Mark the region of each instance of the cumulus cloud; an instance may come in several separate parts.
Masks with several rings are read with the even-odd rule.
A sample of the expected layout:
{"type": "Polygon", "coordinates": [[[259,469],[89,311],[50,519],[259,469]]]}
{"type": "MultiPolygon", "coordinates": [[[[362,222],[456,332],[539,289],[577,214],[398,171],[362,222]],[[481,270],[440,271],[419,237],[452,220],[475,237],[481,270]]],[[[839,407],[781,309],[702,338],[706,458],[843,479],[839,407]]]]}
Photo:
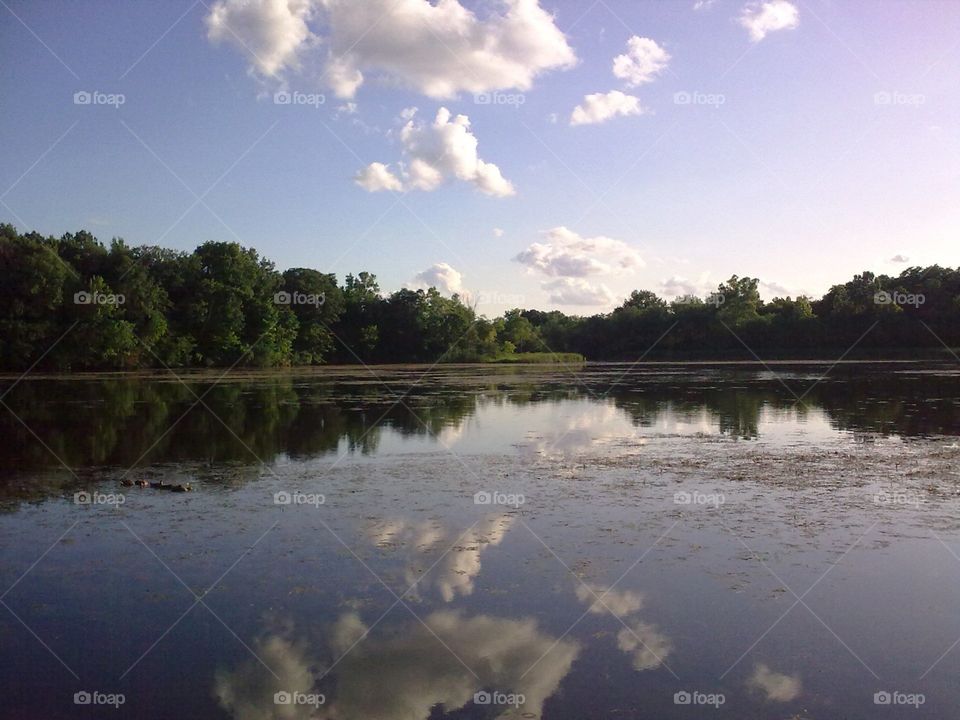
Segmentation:
{"type": "Polygon", "coordinates": [[[413,522],[400,519],[383,521],[370,528],[367,534],[370,540],[380,549],[397,551],[409,555],[405,563],[404,579],[408,587],[413,586],[409,594],[419,598],[419,588],[434,589],[447,603],[459,596],[467,596],[473,593],[476,578],[481,574],[481,553],[499,545],[513,524],[513,516],[505,514],[491,514],[481,519],[468,532],[459,535],[433,522],[413,522]],[[418,575],[422,570],[422,558],[420,554],[448,548],[455,541],[456,547],[447,552],[435,567],[428,578],[418,575]]]}
{"type": "Polygon", "coordinates": [[[254,643],[254,650],[264,665],[251,657],[234,670],[218,670],[213,691],[221,707],[237,720],[277,720],[371,718],[382,720],[405,720],[428,717],[438,704],[448,712],[465,707],[481,689],[504,688],[525,698],[516,711],[526,717],[541,717],[544,702],[556,692],[581,650],[575,641],[554,637],[540,630],[534,619],[506,619],[488,615],[468,616],[461,612],[436,611],[417,621],[375,635],[357,612],[342,613],[326,634],[326,641],[313,645],[318,657],[308,655],[305,642],[291,642],[289,632],[269,633],[254,643]],[[333,667],[334,688],[318,708],[308,704],[276,704],[273,694],[279,691],[311,693],[325,674],[322,667],[333,667]]]}
{"type": "Polygon", "coordinates": [[[792,676],[774,672],[765,664],[758,664],[753,674],[747,681],[747,686],[752,689],[760,691],[768,701],[785,702],[791,701],[800,695],[802,687],[799,675],[792,676]]]}
{"type": "Polygon", "coordinates": [[[559,226],[544,233],[546,241],[533,243],[513,258],[531,271],[551,279],[542,282],[541,288],[549,293],[551,302],[556,304],[594,306],[612,304],[614,296],[607,287],[601,284],[595,285],[587,281],[586,277],[601,274],[629,273],[645,264],[639,253],[625,242],[603,236],[585,238],[563,226],[559,226]]]}
{"type": "Polygon", "coordinates": [[[586,95],[581,103],[575,107],[571,115],[570,124],[575,125],[596,124],[604,122],[618,115],[623,116],[639,115],[647,112],[640,104],[639,98],[616,90],[605,93],[597,93],[586,95]]]}
{"type": "Polygon", "coordinates": [[[789,288],[775,282],[766,282],[764,281],[759,283],[761,295],[769,297],[786,297],[792,294],[789,288]]]}
{"type": "Polygon", "coordinates": [[[498,238],[503,236],[504,235],[504,231],[502,228],[496,227],[494,228],[493,229],[493,235],[498,238]]]}
{"type": "Polygon", "coordinates": [[[373,162],[357,174],[354,178],[356,184],[370,192],[374,192],[386,190],[393,191],[399,191],[403,190],[403,184],[399,178],[384,164],[379,162],[373,162]]]}
{"type": "Polygon", "coordinates": [[[687,297],[693,296],[698,297],[706,296],[716,291],[716,284],[709,281],[709,273],[703,273],[698,279],[694,280],[678,275],[672,276],[660,282],[660,294],[670,298],[687,297]]]}
{"type": "Polygon", "coordinates": [[[282,691],[287,692],[310,693],[316,679],[311,669],[316,663],[303,640],[293,640],[292,626],[269,632],[256,639],[252,645],[257,659],[249,659],[234,670],[218,669],[215,674],[213,693],[220,706],[236,720],[270,720],[281,718],[288,720],[306,720],[311,717],[312,705],[277,705],[273,702],[274,694],[282,691]]]}
{"type": "Polygon", "coordinates": [[[758,42],[762,40],[771,32],[796,28],[799,24],[799,13],[797,7],[787,0],[770,0],[766,2],[755,2],[747,4],[743,9],[739,19],[740,24],[748,30],[752,42],[758,42]]]}
{"type": "Polygon", "coordinates": [[[628,590],[624,591],[611,590],[605,587],[589,584],[582,584],[577,587],[576,592],[578,600],[589,605],[588,611],[593,614],[611,613],[618,617],[625,617],[640,610],[643,603],[643,595],[628,590]]]}
{"type": "Polygon", "coordinates": [[[429,268],[417,274],[414,279],[414,283],[422,287],[433,287],[449,295],[458,294],[463,295],[462,274],[447,263],[441,262],[433,265],[429,268]]]}
{"type": "Polygon", "coordinates": [[[627,85],[633,87],[652,82],[668,65],[670,57],[666,50],[657,44],[653,39],[633,36],[627,41],[627,52],[615,57],[613,61],[613,75],[625,81],[627,85]]]}
{"type": "MultiPolygon", "coordinates": [[[[336,696],[322,710],[321,717],[340,718],[378,718],[382,720],[403,720],[428,717],[439,703],[448,712],[461,708],[473,700],[474,693],[485,688],[505,688],[524,697],[524,703],[517,708],[517,716],[541,717],[544,702],[555,693],[579,652],[579,645],[571,640],[553,638],[540,630],[533,619],[512,620],[483,615],[469,617],[460,612],[438,611],[426,616],[421,623],[412,623],[407,630],[368,637],[344,656],[337,668],[336,696]],[[450,650],[453,655],[438,650],[439,638],[450,650]]],[[[342,644],[332,650],[339,656],[367,629],[357,615],[349,613],[341,618],[332,636],[342,638],[342,644]]]]}
{"type": "Polygon", "coordinates": [[[586,238],[563,226],[559,226],[544,233],[545,242],[532,244],[513,259],[531,269],[552,277],[583,277],[594,274],[609,274],[619,271],[631,271],[646,265],[637,251],[625,242],[604,236],[586,238]]]}
{"type": "Polygon", "coordinates": [[[483,193],[497,197],[514,196],[515,190],[511,182],[504,178],[498,166],[478,158],[478,141],[471,131],[469,118],[465,115],[452,116],[447,108],[441,106],[432,124],[418,122],[411,116],[400,132],[400,139],[403,149],[404,162],[401,167],[402,180],[383,163],[373,163],[358,174],[356,182],[371,192],[386,189],[395,189],[432,191],[449,179],[458,179],[470,183],[483,193]],[[372,176],[376,180],[365,184],[360,179],[372,176]]]}
{"type": "Polygon", "coordinates": [[[561,305],[600,306],[611,305],[615,299],[613,293],[603,284],[594,284],[579,278],[558,278],[554,280],[543,282],[541,287],[550,294],[548,298],[550,302],[561,305]]]}
{"type": "Polygon", "coordinates": [[[656,626],[640,621],[631,624],[629,628],[624,628],[617,634],[617,641],[619,649],[632,657],[633,667],[638,671],[652,670],[662,665],[672,650],[672,643],[656,626]]]}
{"type": "Polygon", "coordinates": [[[890,259],[890,262],[894,263],[903,264],[909,262],[909,257],[905,256],[901,254],[897,254],[890,259]]]}
{"type": "Polygon", "coordinates": [[[338,97],[351,99],[370,76],[389,84],[406,87],[436,99],[451,98],[464,91],[475,93],[514,88],[527,91],[538,75],[549,70],[569,68],[576,64],[576,55],[550,14],[535,0],[505,0],[481,17],[455,0],[217,0],[207,17],[208,35],[214,41],[225,40],[252,55],[252,69],[262,76],[276,77],[286,70],[299,71],[301,56],[314,53],[324,69],[320,78],[338,97]]]}
{"type": "Polygon", "coordinates": [[[316,40],[308,25],[315,9],[315,0],[222,0],[214,3],[205,19],[208,39],[214,43],[227,42],[249,57],[253,71],[264,77],[277,77],[284,69],[300,67],[300,53],[316,40]]]}

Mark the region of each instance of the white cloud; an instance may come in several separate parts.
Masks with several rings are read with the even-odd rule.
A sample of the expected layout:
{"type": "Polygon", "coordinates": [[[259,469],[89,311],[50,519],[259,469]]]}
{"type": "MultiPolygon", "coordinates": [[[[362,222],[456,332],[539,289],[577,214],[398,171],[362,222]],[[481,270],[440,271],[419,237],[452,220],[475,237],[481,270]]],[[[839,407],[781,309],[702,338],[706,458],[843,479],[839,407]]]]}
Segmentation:
{"type": "Polygon", "coordinates": [[[617,635],[618,648],[625,653],[632,654],[633,667],[638,671],[651,670],[660,666],[666,659],[672,651],[672,645],[668,638],[654,625],[638,621],[628,628],[623,628],[617,635]]]}
{"type": "Polygon", "coordinates": [[[338,106],[336,109],[337,114],[343,114],[352,115],[358,113],[358,105],[353,102],[347,102],[338,106]]]}
{"type": "Polygon", "coordinates": [[[215,43],[226,41],[248,56],[253,70],[262,76],[276,77],[285,69],[299,67],[299,53],[315,40],[307,24],[315,8],[313,0],[221,0],[212,6],[205,19],[208,39],[215,43]]]}
{"type": "Polygon", "coordinates": [[[561,305],[604,306],[612,304],[615,298],[610,290],[603,284],[594,285],[585,280],[578,278],[559,278],[542,283],[541,287],[549,293],[549,302],[561,305]]]}
{"type": "Polygon", "coordinates": [[[697,11],[702,10],[708,10],[715,4],[716,0],[696,0],[693,9],[697,11]]]}
{"type": "Polygon", "coordinates": [[[762,296],[769,297],[787,297],[793,294],[787,287],[775,282],[760,282],[759,287],[762,296]]]}
{"type": "Polygon", "coordinates": [[[766,2],[756,2],[750,3],[743,8],[739,21],[741,25],[747,29],[753,42],[758,42],[762,40],[771,32],[796,28],[799,24],[799,13],[797,7],[787,0],[770,0],[766,2]]]}
{"type": "Polygon", "coordinates": [[[372,633],[351,648],[368,628],[354,612],[342,616],[332,634],[341,640],[331,649],[333,658],[343,657],[335,670],[336,690],[324,706],[321,718],[377,718],[381,720],[404,720],[429,717],[438,704],[449,713],[471,703],[475,692],[487,688],[503,688],[523,696],[524,700],[515,711],[517,716],[541,717],[545,700],[554,695],[579,653],[580,645],[569,639],[558,639],[541,631],[533,619],[504,619],[487,615],[467,616],[460,612],[440,610],[424,616],[422,620],[391,632],[372,633]],[[441,643],[449,649],[450,654],[444,653],[441,643]]]}
{"type": "Polygon", "coordinates": [[[905,256],[901,254],[898,254],[890,258],[890,262],[894,263],[903,264],[909,262],[909,257],[905,256]]]}
{"type": "Polygon", "coordinates": [[[447,263],[441,262],[433,265],[415,276],[414,282],[420,286],[433,287],[449,295],[456,294],[465,295],[465,290],[462,284],[462,274],[447,263]]]}
{"type": "Polygon", "coordinates": [[[403,181],[390,173],[391,180],[383,174],[390,171],[381,163],[372,163],[357,178],[370,174],[389,184],[390,188],[374,182],[362,186],[369,190],[394,189],[394,180],[406,190],[415,189],[431,192],[448,179],[459,179],[470,183],[483,193],[499,197],[515,195],[514,185],[504,178],[498,166],[480,159],[477,152],[478,140],[471,132],[469,118],[463,114],[452,117],[448,108],[440,107],[433,123],[428,124],[409,119],[399,133],[406,164],[402,169],[403,181]]]}
{"type": "Polygon", "coordinates": [[[620,91],[614,90],[607,93],[596,93],[585,96],[581,104],[575,107],[571,115],[570,125],[599,124],[618,115],[626,116],[640,115],[646,112],[641,105],[638,97],[626,94],[620,91]]]}
{"type": "Polygon", "coordinates": [[[458,597],[472,595],[475,581],[481,571],[481,555],[500,544],[513,523],[513,516],[502,514],[492,514],[483,518],[467,531],[459,535],[438,524],[428,521],[415,522],[398,519],[380,521],[368,530],[368,537],[381,550],[396,551],[406,555],[404,577],[412,596],[419,597],[418,590],[434,588],[447,603],[458,597]],[[453,543],[457,544],[436,562],[435,569],[428,580],[421,577],[423,559],[421,553],[428,553],[453,543]]]}
{"type": "Polygon", "coordinates": [[[365,168],[356,175],[354,179],[356,184],[370,192],[374,192],[383,190],[398,191],[403,190],[403,185],[401,181],[384,163],[374,162],[365,168]]]}
{"type": "Polygon", "coordinates": [[[753,674],[747,682],[747,687],[760,691],[767,701],[790,702],[800,695],[802,687],[799,675],[792,676],[774,672],[764,664],[758,664],[753,674]]]}
{"type": "Polygon", "coordinates": [[[693,280],[677,275],[672,276],[665,280],[661,281],[659,294],[672,298],[692,296],[701,297],[708,295],[716,290],[716,283],[711,283],[709,279],[709,273],[702,273],[698,279],[693,280]]]}
{"type": "Polygon", "coordinates": [[[292,627],[259,638],[254,645],[257,657],[246,659],[236,669],[217,669],[213,690],[219,704],[235,720],[289,720],[361,718],[404,720],[429,717],[439,704],[449,713],[471,704],[475,693],[483,689],[502,688],[523,698],[515,712],[526,717],[541,717],[545,701],[556,693],[580,652],[580,644],[568,638],[556,638],[542,631],[532,618],[509,619],[486,615],[467,616],[462,612],[439,610],[426,615],[416,621],[377,632],[356,612],[344,612],[320,638],[313,638],[309,629],[299,631],[300,641],[291,641],[292,627]],[[278,705],[273,698],[277,691],[315,693],[324,676],[334,680],[325,690],[325,703],[318,707],[308,704],[278,705]],[[306,653],[308,643],[318,656],[306,653]]]}
{"type": "Polygon", "coordinates": [[[515,256],[514,260],[549,277],[583,277],[595,274],[609,274],[619,271],[631,271],[646,265],[637,251],[625,242],[604,236],[585,238],[563,226],[559,226],[544,233],[546,241],[542,243],[533,243],[525,250],[515,256]]]}
{"type": "Polygon", "coordinates": [[[387,83],[409,88],[436,99],[451,98],[464,91],[474,93],[513,88],[528,90],[539,73],[574,66],[577,57],[551,15],[535,0],[505,0],[481,17],[455,0],[217,0],[207,17],[208,35],[214,41],[224,40],[256,56],[251,66],[261,76],[276,77],[286,70],[300,70],[300,57],[314,50],[325,69],[319,79],[332,88],[337,97],[352,98],[369,75],[387,83]]]}
{"type": "Polygon", "coordinates": [[[504,231],[502,228],[496,227],[494,228],[493,229],[493,235],[498,238],[503,236],[504,235],[504,231]]]}
{"type": "Polygon", "coordinates": [[[411,106],[403,109],[400,113],[400,118],[405,122],[409,121],[415,116],[419,109],[415,106],[411,106]]]}
{"type": "Polygon", "coordinates": [[[588,611],[593,614],[600,614],[611,613],[617,617],[625,617],[640,610],[643,603],[643,595],[627,590],[623,591],[611,590],[605,587],[589,584],[582,584],[577,587],[576,592],[578,600],[589,605],[588,611]]]}
{"type": "Polygon", "coordinates": [[[291,711],[280,716],[273,701],[274,694],[281,691],[287,692],[310,693],[315,682],[315,673],[310,669],[316,665],[316,659],[309,654],[307,644],[301,639],[294,639],[293,627],[288,622],[286,627],[265,634],[255,639],[253,643],[256,659],[250,659],[231,671],[220,667],[215,673],[213,692],[221,708],[236,720],[269,720],[280,717],[290,720],[307,720],[311,715],[312,706],[280,706],[291,711]]]}
{"type": "Polygon", "coordinates": [[[548,292],[550,301],[557,304],[593,306],[611,304],[615,297],[606,286],[601,284],[594,285],[583,278],[600,274],[608,275],[631,272],[646,265],[638,252],[625,242],[604,236],[585,238],[563,226],[559,226],[544,233],[546,241],[533,243],[513,258],[530,270],[553,279],[544,281],[541,285],[542,289],[548,292]]]}
{"type": "Polygon", "coordinates": [[[652,82],[667,66],[671,56],[652,39],[633,36],[628,40],[626,53],[616,56],[613,61],[613,73],[616,77],[626,81],[627,85],[633,87],[652,82]]]}

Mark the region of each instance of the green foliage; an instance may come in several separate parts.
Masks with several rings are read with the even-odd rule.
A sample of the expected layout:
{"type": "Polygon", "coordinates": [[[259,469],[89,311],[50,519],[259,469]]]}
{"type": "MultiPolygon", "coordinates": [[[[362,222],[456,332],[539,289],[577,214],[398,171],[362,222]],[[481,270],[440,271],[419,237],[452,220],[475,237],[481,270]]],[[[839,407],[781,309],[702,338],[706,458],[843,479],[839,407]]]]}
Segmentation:
{"type": "Polygon", "coordinates": [[[804,357],[838,358],[853,347],[857,357],[908,356],[919,351],[945,353],[942,343],[960,347],[960,270],[936,266],[907,268],[897,278],[865,272],[831,288],[819,301],[803,297],[761,301],[756,278],[732,276],[707,298],[683,297],[668,303],[651,291],[636,290],[613,312],[580,318],[555,311],[513,309],[493,320],[479,315],[458,297],[445,298],[434,288],[382,294],[376,276],[367,272],[347,275],[340,287],[334,275],[307,268],[292,268],[280,273],[254,250],[233,243],[207,242],[189,253],[156,247],[130,247],[116,238],[106,247],[86,231],[48,238],[0,224],[0,369],[20,372],[34,365],[40,369],[93,370],[150,367],[276,366],[368,362],[578,362],[582,360],[697,359],[804,357]]]}

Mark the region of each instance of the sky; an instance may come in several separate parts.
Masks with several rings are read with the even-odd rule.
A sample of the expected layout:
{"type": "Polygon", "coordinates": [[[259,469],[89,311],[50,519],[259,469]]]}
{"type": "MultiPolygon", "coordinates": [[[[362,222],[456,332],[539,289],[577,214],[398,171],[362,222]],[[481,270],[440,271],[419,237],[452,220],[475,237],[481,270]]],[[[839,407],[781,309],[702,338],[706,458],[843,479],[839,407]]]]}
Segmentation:
{"type": "Polygon", "coordinates": [[[190,250],[204,241],[237,241],[285,268],[310,267],[342,276],[364,270],[375,273],[384,291],[435,285],[446,293],[459,292],[490,316],[519,305],[586,315],[610,310],[638,287],[669,298],[688,293],[705,295],[731,275],[759,277],[763,297],[821,293],[863,270],[895,274],[912,265],[960,266],[960,3],[949,0],[760,0],[170,0],[148,3],[1,0],[0,5],[0,221],[53,236],[85,228],[101,239],[190,250]]]}

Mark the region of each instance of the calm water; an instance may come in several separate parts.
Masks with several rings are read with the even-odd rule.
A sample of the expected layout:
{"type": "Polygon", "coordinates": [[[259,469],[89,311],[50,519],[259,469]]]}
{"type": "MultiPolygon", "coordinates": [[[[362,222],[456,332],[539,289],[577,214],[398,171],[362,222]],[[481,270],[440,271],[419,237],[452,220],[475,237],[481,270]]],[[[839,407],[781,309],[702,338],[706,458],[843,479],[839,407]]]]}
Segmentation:
{"type": "Polygon", "coordinates": [[[312,718],[410,720],[521,718],[957,718],[960,703],[960,365],[774,365],[599,366],[567,369],[447,367],[248,374],[0,380],[0,580],[0,716],[12,718],[312,718]],[[122,479],[191,484],[193,492],[122,486],[122,479]]]}

